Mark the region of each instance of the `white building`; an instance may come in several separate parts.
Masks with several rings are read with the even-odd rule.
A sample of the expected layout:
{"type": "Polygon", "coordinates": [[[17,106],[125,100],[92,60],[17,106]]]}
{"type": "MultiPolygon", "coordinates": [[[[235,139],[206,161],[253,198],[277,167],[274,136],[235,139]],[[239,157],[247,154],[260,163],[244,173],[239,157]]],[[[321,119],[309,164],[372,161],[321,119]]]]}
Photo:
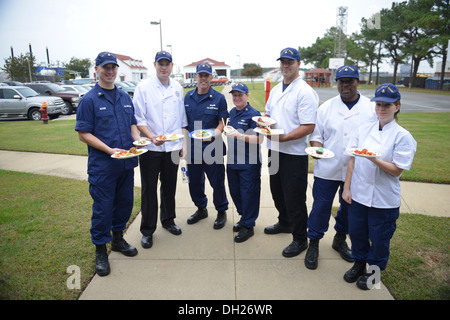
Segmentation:
{"type": "Polygon", "coordinates": [[[231,67],[223,62],[220,62],[210,58],[206,58],[192,63],[183,67],[184,75],[184,81],[191,79],[194,79],[196,71],[196,67],[199,63],[208,62],[211,66],[213,70],[213,74],[218,77],[225,77],[228,79],[232,78],[231,77],[231,67]]]}
{"type": "MultiPolygon", "coordinates": [[[[143,61],[134,59],[129,56],[118,54],[114,54],[116,55],[119,67],[118,71],[118,75],[116,81],[134,81],[139,82],[147,77],[148,69],[143,65],[143,61]]],[[[96,78],[95,67],[95,60],[92,67],[89,70],[89,78],[96,78]]]]}

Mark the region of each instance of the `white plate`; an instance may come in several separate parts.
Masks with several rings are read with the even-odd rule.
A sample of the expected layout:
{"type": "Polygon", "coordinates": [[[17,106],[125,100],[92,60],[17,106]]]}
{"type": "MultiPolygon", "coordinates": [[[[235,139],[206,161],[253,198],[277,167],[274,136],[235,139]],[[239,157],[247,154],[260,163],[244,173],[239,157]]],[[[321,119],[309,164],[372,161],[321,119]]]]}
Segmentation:
{"type": "Polygon", "coordinates": [[[201,129],[197,130],[190,132],[190,137],[194,139],[201,139],[199,140],[207,139],[211,138],[214,134],[214,131],[210,129],[201,129]],[[203,132],[203,135],[199,135],[200,132],[203,132]]]}
{"type": "Polygon", "coordinates": [[[305,151],[306,153],[316,158],[322,158],[320,159],[333,158],[335,155],[333,151],[323,148],[323,153],[321,154],[319,154],[315,151],[320,147],[309,147],[305,149],[305,151]]]}
{"type": "Polygon", "coordinates": [[[273,119],[269,117],[261,116],[255,116],[251,118],[253,119],[252,120],[258,123],[259,125],[264,126],[268,126],[272,125],[276,123],[276,120],[273,119]],[[260,119],[264,121],[262,123],[260,120],[260,119]]]}
{"type": "Polygon", "coordinates": [[[169,135],[163,135],[167,138],[165,139],[161,139],[161,135],[157,136],[156,139],[158,141],[172,141],[177,140],[183,138],[183,135],[181,134],[173,134],[169,135]]]}
{"type": "Polygon", "coordinates": [[[116,156],[116,153],[112,155],[111,154],[111,158],[118,159],[127,159],[139,156],[147,152],[149,150],[145,149],[138,149],[137,152],[139,153],[135,154],[128,154],[124,156],[116,156]]]}
{"type": "Polygon", "coordinates": [[[134,141],[133,144],[137,146],[146,146],[152,143],[151,142],[150,140],[140,139],[141,140],[134,141]],[[138,142],[142,140],[146,141],[144,142],[146,143],[140,143],[138,142]]]}
{"type": "Polygon", "coordinates": [[[236,130],[231,126],[227,126],[229,125],[225,126],[224,131],[226,134],[230,134],[234,132],[236,130]]]}
{"type": "Polygon", "coordinates": [[[282,129],[270,129],[270,134],[261,131],[261,129],[263,129],[258,127],[254,129],[254,133],[255,132],[265,135],[270,135],[272,136],[284,134],[284,130],[282,129]]]}
{"type": "Polygon", "coordinates": [[[365,148],[350,148],[346,151],[352,155],[367,158],[376,158],[381,156],[381,153],[375,152],[369,150],[367,151],[371,152],[375,154],[374,156],[369,155],[359,154],[354,151],[358,150],[362,150],[365,148]]]}

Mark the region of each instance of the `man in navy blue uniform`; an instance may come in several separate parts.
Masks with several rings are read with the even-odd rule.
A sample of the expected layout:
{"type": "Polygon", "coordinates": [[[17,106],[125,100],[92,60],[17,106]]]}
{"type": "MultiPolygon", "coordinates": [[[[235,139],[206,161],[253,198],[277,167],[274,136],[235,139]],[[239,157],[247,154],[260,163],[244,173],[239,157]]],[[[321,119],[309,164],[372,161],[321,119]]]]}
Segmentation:
{"type": "Polygon", "coordinates": [[[258,134],[253,131],[256,127],[256,122],[251,119],[262,115],[248,103],[249,95],[248,87],[243,83],[237,83],[232,86],[231,91],[235,107],[231,109],[228,125],[234,129],[226,127],[225,131],[228,141],[227,172],[229,191],[235,205],[238,213],[241,217],[239,222],[232,228],[239,233],[235,236],[235,242],[243,242],[254,235],[254,230],[255,222],[259,214],[260,202],[261,178],[261,166],[260,145],[263,140],[263,136],[258,134]]]}
{"type": "Polygon", "coordinates": [[[202,129],[210,129],[214,131],[214,135],[210,138],[201,140],[197,139],[190,139],[192,143],[188,144],[188,154],[186,158],[188,163],[189,181],[189,189],[192,200],[198,209],[193,215],[188,218],[187,223],[193,224],[208,216],[207,205],[207,198],[205,194],[205,172],[213,189],[213,202],[216,210],[218,211],[217,218],[214,223],[214,229],[221,229],[225,224],[227,218],[226,213],[228,206],[224,182],[225,178],[224,156],[226,152],[224,143],[221,136],[224,126],[224,122],[228,115],[227,104],[224,95],[216,91],[211,88],[211,82],[213,78],[212,67],[208,62],[197,64],[196,73],[197,88],[188,92],[185,96],[185,107],[188,120],[188,131],[191,132],[202,129]]]}
{"type": "Polygon", "coordinates": [[[133,256],[137,255],[137,249],[126,242],[122,234],[130,217],[133,208],[134,174],[134,168],[138,165],[137,157],[123,160],[112,158],[113,153],[133,148],[133,141],[139,139],[139,135],[134,114],[134,108],[130,96],[115,86],[114,82],[118,72],[118,64],[115,55],[109,52],[102,52],[97,56],[95,69],[99,79],[95,87],[86,94],[80,102],[77,112],[77,120],[75,128],[78,133],[80,140],[88,145],[88,159],[89,191],[93,200],[92,213],[91,239],[96,246],[96,272],[101,276],[107,276],[110,272],[106,244],[112,240],[111,249],[122,253],[127,256],[133,256]]]}

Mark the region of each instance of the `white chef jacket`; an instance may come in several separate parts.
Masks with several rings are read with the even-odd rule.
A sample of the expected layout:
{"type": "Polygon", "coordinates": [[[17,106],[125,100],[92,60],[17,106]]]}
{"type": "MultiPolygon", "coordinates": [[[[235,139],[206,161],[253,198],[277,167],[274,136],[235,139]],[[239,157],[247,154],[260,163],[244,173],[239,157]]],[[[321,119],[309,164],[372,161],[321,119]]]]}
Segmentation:
{"type": "Polygon", "coordinates": [[[314,167],[314,176],[324,179],[339,181],[345,181],[348,162],[350,157],[345,151],[350,138],[357,130],[360,125],[376,121],[375,104],[366,97],[360,95],[359,101],[349,110],[342,100],[340,95],[328,100],[319,107],[314,131],[310,137],[310,141],[316,141],[322,143],[323,147],[332,151],[335,155],[333,158],[316,160],[314,167]]]}
{"type": "MultiPolygon", "coordinates": [[[[156,75],[152,77],[144,80],[136,87],[134,94],[133,102],[135,109],[135,115],[137,122],[137,126],[147,126],[150,131],[153,135],[161,135],[182,134],[182,128],[187,126],[187,119],[184,106],[183,97],[183,89],[178,82],[171,79],[167,88],[162,85],[156,75]]],[[[143,148],[153,151],[168,152],[181,149],[183,138],[178,140],[166,142],[159,146],[151,144],[143,148]]]]}
{"type": "MultiPolygon", "coordinates": [[[[381,131],[379,129],[379,122],[376,121],[370,124],[361,126],[358,133],[350,139],[348,146],[368,149],[369,151],[381,153],[380,159],[394,163],[399,169],[410,170],[417,147],[417,143],[409,132],[400,126],[394,120],[385,125],[381,131]]],[[[352,195],[352,199],[368,207],[385,208],[398,208],[401,204],[400,188],[399,177],[395,177],[385,172],[369,160],[361,157],[355,157],[355,165],[352,177],[350,188],[352,195]]]]}
{"type": "MultiPolygon", "coordinates": [[[[303,124],[314,124],[316,120],[316,115],[319,99],[317,93],[304,81],[299,76],[283,91],[283,83],[281,82],[272,89],[266,105],[266,114],[278,122],[270,128],[283,129],[285,134],[292,131],[303,124]]],[[[267,148],[287,154],[300,155],[306,155],[305,149],[308,143],[308,135],[299,139],[283,142],[267,140],[267,148]]]]}

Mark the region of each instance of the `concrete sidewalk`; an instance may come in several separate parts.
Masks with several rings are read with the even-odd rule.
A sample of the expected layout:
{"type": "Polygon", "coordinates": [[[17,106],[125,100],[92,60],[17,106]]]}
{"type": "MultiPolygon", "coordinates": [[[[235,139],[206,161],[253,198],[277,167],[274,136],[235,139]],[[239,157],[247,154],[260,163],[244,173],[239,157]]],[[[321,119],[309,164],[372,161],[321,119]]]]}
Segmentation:
{"type": "MultiPolygon", "coordinates": [[[[276,223],[277,217],[269,189],[269,176],[263,171],[260,215],[256,223],[255,235],[244,243],[235,243],[232,226],[240,219],[230,198],[227,226],[220,230],[212,229],[216,214],[211,202],[213,192],[207,183],[209,217],[193,225],[187,225],[186,220],[195,210],[189,195],[188,188],[179,175],[176,198],[177,210],[176,222],[183,230],[182,235],[174,236],[159,225],[154,235],[154,246],[150,249],[143,249],[140,244],[141,235],[139,231],[140,214],[127,231],[125,238],[139,250],[139,255],[130,258],[115,252],[110,253],[111,273],[108,277],[95,276],[79,298],[84,300],[99,299],[140,299],[189,300],[220,299],[228,300],[329,299],[394,299],[385,287],[368,291],[359,290],[355,284],[347,284],[341,277],[353,264],[343,261],[331,247],[334,222],[331,217],[329,230],[320,244],[319,266],[317,270],[309,270],[304,265],[305,251],[297,257],[286,259],[280,253],[292,240],[290,234],[266,235],[263,231],[265,226],[276,223]]],[[[87,180],[87,157],[22,152],[0,151],[0,169],[87,180]]],[[[450,191],[450,185],[442,185],[402,182],[402,201],[401,212],[419,213],[440,216],[450,216],[448,195],[450,191]]],[[[313,176],[309,174],[307,201],[308,213],[311,209],[313,176]]],[[[140,187],[140,173],[136,167],[135,185],[140,187]]]]}

